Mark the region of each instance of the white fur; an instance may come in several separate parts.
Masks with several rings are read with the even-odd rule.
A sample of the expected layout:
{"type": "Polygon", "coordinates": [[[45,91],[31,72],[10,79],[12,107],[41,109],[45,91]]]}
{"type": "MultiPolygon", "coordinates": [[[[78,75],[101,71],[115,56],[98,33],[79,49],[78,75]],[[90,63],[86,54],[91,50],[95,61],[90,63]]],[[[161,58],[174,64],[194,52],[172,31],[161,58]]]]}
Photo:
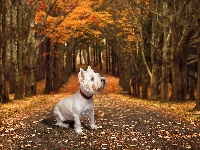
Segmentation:
{"type": "MultiPolygon", "coordinates": [[[[67,124],[63,123],[64,121],[69,120],[76,122],[74,126],[76,133],[82,133],[81,124],[80,119],[85,116],[89,116],[90,120],[90,125],[92,129],[96,129],[99,128],[95,125],[94,118],[94,105],[93,96],[89,99],[84,98],[80,93],[79,89],[77,92],[69,97],[64,99],[57,103],[54,109],[54,114],[57,121],[56,125],[61,126],[59,127],[64,127],[68,128],[70,126],[67,124]]],[[[80,84],[80,88],[83,93],[88,96],[90,96],[94,94],[94,93],[98,93],[103,89],[105,88],[106,82],[106,78],[102,77],[100,77],[99,73],[95,73],[94,70],[93,71],[89,65],[87,71],[85,71],[81,68],[80,67],[80,72],[78,73],[78,77],[80,84]]]]}

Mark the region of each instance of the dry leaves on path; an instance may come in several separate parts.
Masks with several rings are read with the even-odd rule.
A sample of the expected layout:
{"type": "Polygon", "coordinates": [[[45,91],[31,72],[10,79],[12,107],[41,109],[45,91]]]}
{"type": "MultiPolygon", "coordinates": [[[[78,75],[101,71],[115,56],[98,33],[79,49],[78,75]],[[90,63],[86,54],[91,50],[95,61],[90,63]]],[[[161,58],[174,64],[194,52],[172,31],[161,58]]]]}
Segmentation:
{"type": "Polygon", "coordinates": [[[79,135],[74,132],[73,128],[65,129],[55,126],[55,119],[52,113],[53,108],[58,101],[63,97],[68,96],[78,90],[79,86],[77,78],[77,74],[72,74],[68,83],[63,86],[58,93],[53,93],[49,95],[38,95],[38,97],[34,97],[24,101],[24,103],[35,100],[35,103],[32,103],[20,112],[14,114],[10,114],[8,118],[2,121],[0,133],[1,133],[0,140],[0,149],[42,149],[54,150],[77,149],[200,149],[200,137],[199,126],[193,122],[191,123],[179,117],[175,117],[162,109],[160,109],[161,105],[154,105],[151,103],[136,99],[126,95],[119,94],[121,89],[118,85],[118,78],[113,77],[110,75],[100,71],[103,76],[107,76],[108,84],[105,90],[99,95],[95,95],[95,119],[99,129],[95,130],[91,130],[88,122],[88,118],[84,118],[82,121],[84,135],[79,135]]]}

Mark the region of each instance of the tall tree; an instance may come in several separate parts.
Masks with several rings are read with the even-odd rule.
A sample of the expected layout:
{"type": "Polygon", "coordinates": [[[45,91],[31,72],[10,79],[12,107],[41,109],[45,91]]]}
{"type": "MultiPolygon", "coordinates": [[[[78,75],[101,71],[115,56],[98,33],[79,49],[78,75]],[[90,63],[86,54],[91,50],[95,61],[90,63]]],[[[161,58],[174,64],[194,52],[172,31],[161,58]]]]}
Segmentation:
{"type": "Polygon", "coordinates": [[[163,44],[162,43],[163,33],[161,29],[162,29],[159,22],[157,21],[161,20],[160,13],[162,9],[162,2],[160,2],[156,0],[150,0],[150,6],[153,11],[154,9],[154,12],[151,12],[151,63],[152,67],[151,72],[152,72],[151,79],[150,95],[150,99],[158,99],[159,92],[158,90],[159,84],[159,80],[161,73],[161,69],[160,65],[161,61],[160,55],[161,56],[159,52],[160,51],[160,47],[159,45],[163,44]]]}
{"type": "Polygon", "coordinates": [[[197,35],[198,43],[197,47],[198,49],[198,69],[197,80],[198,78],[197,85],[197,95],[196,104],[193,110],[200,110],[200,19],[199,17],[197,21],[198,23],[198,37],[197,35]]]}
{"type": "Polygon", "coordinates": [[[197,1],[193,0],[188,3],[187,1],[182,2],[180,1],[176,1],[176,3],[168,2],[168,7],[170,12],[169,21],[170,19],[171,37],[172,35],[171,44],[172,64],[172,99],[176,101],[177,100],[185,100],[187,95],[187,66],[188,46],[188,41],[191,35],[191,33],[194,29],[197,22],[197,19],[199,15],[199,10],[197,9],[193,9],[198,6],[199,6],[197,1]]]}
{"type": "Polygon", "coordinates": [[[23,41],[25,41],[26,37],[27,37],[24,29],[26,26],[26,30],[28,33],[28,27],[27,29],[25,18],[24,20],[25,14],[25,10],[24,12],[25,7],[24,3],[19,3],[15,2],[15,5],[12,6],[13,16],[12,24],[17,34],[16,33],[15,41],[17,42],[16,47],[17,48],[13,47],[13,60],[15,75],[15,97],[13,98],[17,99],[21,99],[24,97],[25,83],[24,76],[24,72],[25,66],[24,68],[25,50],[25,46],[23,41]],[[16,14],[14,6],[15,7],[17,8],[17,14],[16,14]]]}
{"type": "Polygon", "coordinates": [[[5,3],[1,1],[0,12],[0,46],[0,102],[8,102],[9,100],[8,92],[6,86],[5,77],[8,66],[6,66],[6,62],[7,60],[6,55],[9,50],[8,47],[7,43],[9,40],[9,32],[10,26],[9,21],[7,17],[10,17],[10,10],[9,12],[10,1],[6,1],[5,3]]]}
{"type": "Polygon", "coordinates": [[[36,44],[35,31],[35,20],[36,14],[38,7],[38,0],[34,0],[34,3],[32,8],[28,8],[28,12],[27,12],[29,17],[30,17],[28,24],[29,29],[28,32],[27,42],[25,52],[26,57],[25,61],[26,67],[25,65],[26,78],[25,95],[28,96],[36,95],[36,57],[38,52],[38,48],[39,46],[37,42],[36,44]]]}
{"type": "Polygon", "coordinates": [[[45,87],[45,91],[43,91],[47,94],[53,91],[53,55],[51,53],[51,47],[52,47],[50,38],[47,38],[46,41],[46,57],[45,66],[46,76],[45,78],[46,82],[45,87]]]}
{"type": "Polygon", "coordinates": [[[168,13],[167,4],[166,2],[163,2],[162,6],[163,10],[162,14],[163,20],[163,25],[164,23],[163,30],[164,34],[163,39],[162,58],[162,72],[161,89],[161,100],[164,101],[168,101],[169,99],[169,63],[170,65],[169,58],[170,47],[171,35],[171,31],[168,23],[169,21],[167,17],[165,17],[169,15],[168,13]]]}

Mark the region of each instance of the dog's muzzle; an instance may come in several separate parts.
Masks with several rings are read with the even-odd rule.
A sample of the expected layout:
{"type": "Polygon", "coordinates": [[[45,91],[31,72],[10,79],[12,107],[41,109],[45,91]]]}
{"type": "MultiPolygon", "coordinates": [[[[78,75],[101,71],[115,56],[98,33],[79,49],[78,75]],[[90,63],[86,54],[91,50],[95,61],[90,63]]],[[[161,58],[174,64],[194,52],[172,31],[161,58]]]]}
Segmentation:
{"type": "Polygon", "coordinates": [[[101,81],[104,85],[105,83],[105,79],[103,78],[102,77],[101,81]]]}

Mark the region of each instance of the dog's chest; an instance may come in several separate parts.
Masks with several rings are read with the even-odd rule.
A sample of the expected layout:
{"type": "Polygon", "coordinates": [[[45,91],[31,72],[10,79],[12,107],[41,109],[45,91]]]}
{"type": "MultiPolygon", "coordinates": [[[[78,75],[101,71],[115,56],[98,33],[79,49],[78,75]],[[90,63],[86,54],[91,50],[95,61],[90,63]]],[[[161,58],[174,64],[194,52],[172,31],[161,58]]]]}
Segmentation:
{"type": "Polygon", "coordinates": [[[84,105],[81,110],[80,115],[82,117],[83,117],[90,114],[91,113],[93,109],[93,105],[90,103],[88,103],[84,105]]]}

